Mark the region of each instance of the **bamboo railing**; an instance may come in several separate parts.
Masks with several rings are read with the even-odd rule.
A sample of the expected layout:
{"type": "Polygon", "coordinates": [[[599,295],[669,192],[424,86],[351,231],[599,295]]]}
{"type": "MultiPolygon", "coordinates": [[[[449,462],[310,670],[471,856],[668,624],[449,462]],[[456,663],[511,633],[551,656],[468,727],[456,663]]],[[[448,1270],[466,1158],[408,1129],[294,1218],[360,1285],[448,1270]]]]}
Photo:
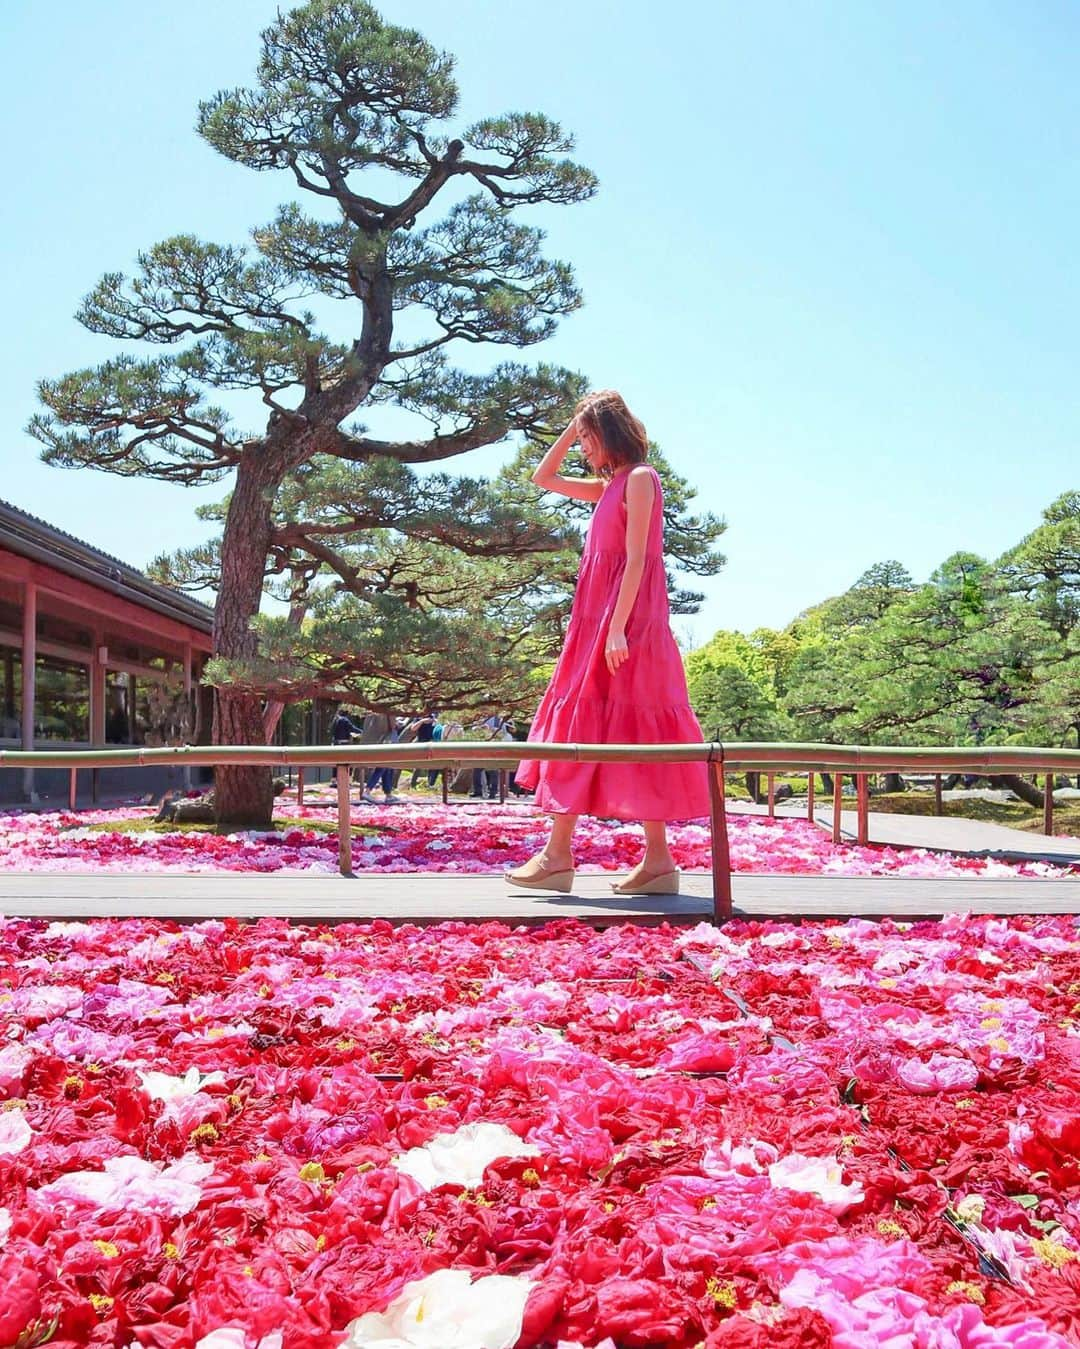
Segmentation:
{"type": "Polygon", "coordinates": [[[869,747],[767,742],[613,745],[484,741],[322,746],[177,746],[77,751],[0,749],[0,769],[68,768],[70,775],[70,806],[75,810],[78,770],[158,765],[172,767],[232,766],[297,767],[299,799],[303,800],[303,769],[331,766],[336,774],[340,871],[352,876],[350,769],[361,766],[425,767],[450,771],[472,764],[498,765],[505,796],[505,773],[524,759],[552,762],[706,763],[709,769],[714,922],[732,917],[731,867],[725,806],[725,774],[738,771],[766,773],[769,816],[775,816],[775,776],[781,772],[809,773],[807,818],[814,818],[814,774],[833,774],[833,841],[840,842],[843,777],[856,777],[857,842],[869,843],[869,774],[919,772],[935,774],[935,803],[940,814],[940,776],[951,772],[982,776],[1009,773],[1045,775],[1044,832],[1053,833],[1053,778],[1056,773],[1080,774],[1080,750],[1004,747],[969,749],[945,747],[869,747]]]}

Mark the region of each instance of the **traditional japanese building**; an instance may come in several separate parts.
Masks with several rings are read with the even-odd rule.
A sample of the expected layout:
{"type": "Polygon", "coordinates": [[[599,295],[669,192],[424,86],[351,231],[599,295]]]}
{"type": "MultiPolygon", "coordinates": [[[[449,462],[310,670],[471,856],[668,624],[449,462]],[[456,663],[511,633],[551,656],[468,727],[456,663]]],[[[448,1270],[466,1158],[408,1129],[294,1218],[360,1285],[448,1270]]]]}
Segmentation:
{"type": "MultiPolygon", "coordinates": [[[[193,739],[199,722],[196,693],[200,671],[211,649],[212,609],[182,594],[153,582],[133,567],[6,503],[0,501],[0,748],[85,748],[159,743],[179,726],[182,739],[193,739]]],[[[11,801],[38,792],[54,793],[59,775],[38,769],[35,777],[0,767],[0,799],[11,801]]],[[[130,780],[151,791],[149,770],[130,780]]],[[[116,779],[109,790],[127,786],[116,779]]]]}

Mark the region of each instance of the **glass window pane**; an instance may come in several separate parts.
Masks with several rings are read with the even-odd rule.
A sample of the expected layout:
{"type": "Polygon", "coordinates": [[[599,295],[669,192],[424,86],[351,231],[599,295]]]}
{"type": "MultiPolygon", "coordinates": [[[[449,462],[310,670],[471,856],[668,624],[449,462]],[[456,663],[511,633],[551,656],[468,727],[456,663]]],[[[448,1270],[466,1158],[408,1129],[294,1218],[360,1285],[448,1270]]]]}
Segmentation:
{"type": "Polygon", "coordinates": [[[105,738],[107,744],[124,745],[131,743],[132,720],[131,715],[131,677],[128,673],[107,670],[106,677],[105,738]]]}
{"type": "Polygon", "coordinates": [[[0,740],[21,742],[22,670],[21,654],[19,650],[0,645],[0,740]]]}
{"type": "Polygon", "coordinates": [[[89,672],[87,666],[48,656],[39,656],[36,661],[35,674],[35,741],[89,742],[89,672]]]}

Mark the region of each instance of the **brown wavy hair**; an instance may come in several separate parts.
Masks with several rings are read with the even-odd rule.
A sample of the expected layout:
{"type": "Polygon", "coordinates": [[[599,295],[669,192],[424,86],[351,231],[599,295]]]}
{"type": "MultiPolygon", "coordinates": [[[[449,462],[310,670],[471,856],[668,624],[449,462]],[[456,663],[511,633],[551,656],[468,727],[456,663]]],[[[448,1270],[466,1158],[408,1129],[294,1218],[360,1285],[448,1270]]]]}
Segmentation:
{"type": "Polygon", "coordinates": [[[648,440],[643,423],[631,413],[622,396],[614,390],[601,390],[584,396],[575,407],[575,416],[580,426],[588,430],[603,447],[605,462],[596,466],[601,475],[607,477],[625,467],[645,462],[648,455],[648,440]]]}

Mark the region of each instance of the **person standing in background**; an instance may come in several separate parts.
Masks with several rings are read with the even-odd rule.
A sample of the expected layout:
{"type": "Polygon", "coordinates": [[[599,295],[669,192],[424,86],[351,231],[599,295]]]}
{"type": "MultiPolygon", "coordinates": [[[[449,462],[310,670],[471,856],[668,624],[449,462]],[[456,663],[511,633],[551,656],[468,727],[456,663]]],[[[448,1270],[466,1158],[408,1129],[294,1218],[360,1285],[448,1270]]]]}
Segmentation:
{"type": "MultiPolygon", "coordinates": [[[[471,797],[482,799],[486,796],[493,800],[499,798],[499,771],[495,769],[479,767],[473,770],[471,797]]],[[[478,729],[484,730],[486,739],[503,741],[514,738],[507,729],[507,718],[498,714],[493,714],[479,723],[478,729]]]]}
{"type": "MultiPolygon", "coordinates": [[[[369,745],[389,743],[396,737],[396,720],[392,715],[379,712],[369,712],[364,718],[360,739],[362,744],[369,745]]],[[[393,795],[393,770],[387,767],[376,766],[369,771],[362,800],[368,804],[380,804],[372,794],[372,789],[376,786],[381,786],[383,793],[383,804],[398,804],[401,799],[393,795]]]]}
{"type": "MultiPolygon", "coordinates": [[[[415,729],[414,740],[419,744],[430,744],[435,738],[437,719],[435,711],[429,709],[412,724],[415,729]]],[[[424,770],[418,766],[412,770],[410,788],[415,789],[424,770]]],[[[434,785],[433,780],[435,774],[429,771],[427,775],[429,785],[434,785]]]]}

